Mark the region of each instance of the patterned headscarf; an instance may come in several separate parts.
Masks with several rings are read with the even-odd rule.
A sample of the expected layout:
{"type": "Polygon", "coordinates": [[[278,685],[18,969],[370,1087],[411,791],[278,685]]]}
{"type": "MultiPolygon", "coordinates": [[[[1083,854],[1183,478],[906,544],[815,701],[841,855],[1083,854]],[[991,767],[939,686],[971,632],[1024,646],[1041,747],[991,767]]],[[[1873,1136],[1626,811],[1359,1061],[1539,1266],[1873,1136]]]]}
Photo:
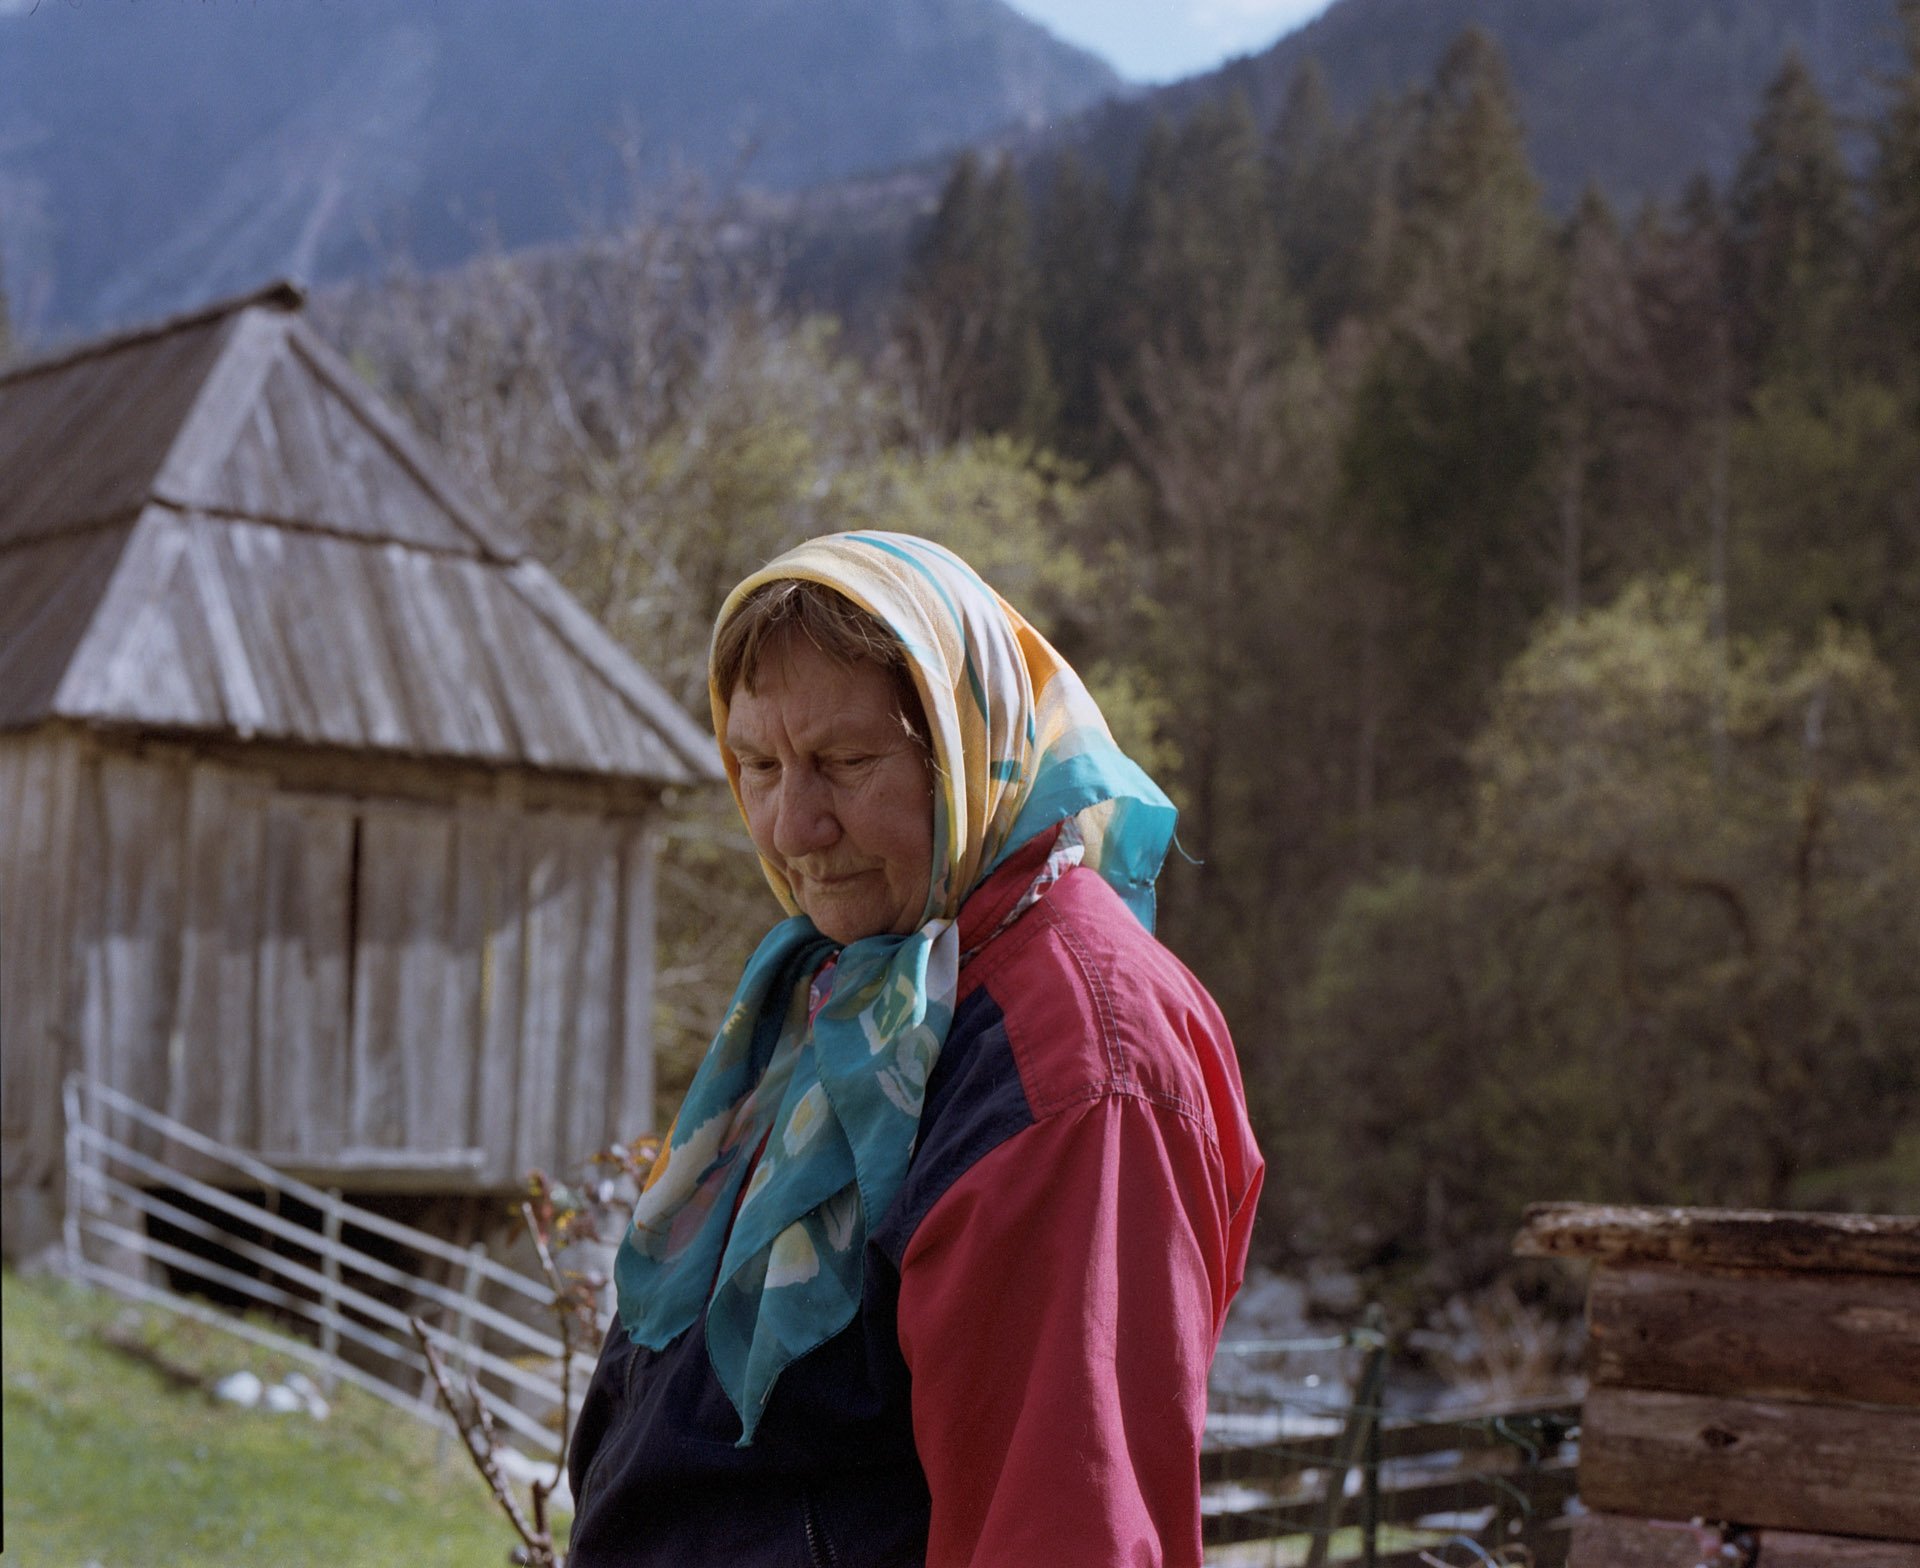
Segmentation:
{"type": "MultiPolygon", "coordinates": [[[[870,936],[839,949],[803,915],[780,868],[762,858],[766,875],[788,916],[761,941],[691,1085],[615,1261],[621,1322],[633,1342],[660,1350],[705,1312],[709,1357],[749,1442],[781,1370],[851,1322],[861,1297],[864,1242],[906,1176],[929,1078],[952,1019],[960,962],[957,916],[968,895],[1022,844],[1065,822],[1082,849],[1082,863],[1102,874],[1151,930],[1154,882],[1172,835],[1175,810],[1155,784],[1116,747],[1087,688],[1047,642],[952,552],[915,536],[861,531],[806,542],[740,583],[721,609],[716,634],[759,586],[792,578],[826,584],[885,625],[902,646],[928,725],[935,764],[931,878],[925,907],[913,932],[870,936]],[[813,978],[837,951],[826,997],[809,996],[813,978]]],[[[738,763],[724,743],[730,694],[709,683],[724,765],[738,797],[738,763]]]]}

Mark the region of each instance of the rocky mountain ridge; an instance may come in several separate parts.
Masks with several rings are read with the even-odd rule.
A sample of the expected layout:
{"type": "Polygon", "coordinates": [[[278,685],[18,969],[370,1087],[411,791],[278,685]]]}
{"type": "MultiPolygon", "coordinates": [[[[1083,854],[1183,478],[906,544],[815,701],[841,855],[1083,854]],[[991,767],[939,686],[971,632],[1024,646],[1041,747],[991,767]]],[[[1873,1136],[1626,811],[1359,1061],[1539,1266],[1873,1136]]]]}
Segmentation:
{"type": "Polygon", "coordinates": [[[635,190],[680,177],[785,190],[927,158],[1015,125],[1036,131],[1124,88],[1109,67],[992,0],[574,0],[563,7],[520,0],[381,6],[369,0],[280,0],[247,6],[192,0],[75,0],[0,8],[0,260],[17,332],[38,337],[161,313],[289,272],[323,283],[399,254],[428,269],[455,263],[485,246],[548,243],[621,218],[635,190]]]}

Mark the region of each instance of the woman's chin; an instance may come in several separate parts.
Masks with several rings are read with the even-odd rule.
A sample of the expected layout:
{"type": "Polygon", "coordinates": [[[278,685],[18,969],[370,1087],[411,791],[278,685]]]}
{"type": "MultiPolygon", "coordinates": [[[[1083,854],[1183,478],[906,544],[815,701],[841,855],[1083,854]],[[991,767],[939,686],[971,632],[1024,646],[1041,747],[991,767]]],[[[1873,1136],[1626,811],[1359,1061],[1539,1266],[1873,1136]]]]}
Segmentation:
{"type": "Polygon", "coordinates": [[[823,935],[843,945],[892,930],[895,923],[889,912],[873,909],[871,900],[858,897],[816,895],[803,900],[802,908],[823,935]]]}
{"type": "Polygon", "coordinates": [[[882,934],[891,928],[886,922],[876,919],[862,919],[842,913],[809,910],[807,912],[818,930],[826,937],[844,946],[871,936],[882,934]]]}

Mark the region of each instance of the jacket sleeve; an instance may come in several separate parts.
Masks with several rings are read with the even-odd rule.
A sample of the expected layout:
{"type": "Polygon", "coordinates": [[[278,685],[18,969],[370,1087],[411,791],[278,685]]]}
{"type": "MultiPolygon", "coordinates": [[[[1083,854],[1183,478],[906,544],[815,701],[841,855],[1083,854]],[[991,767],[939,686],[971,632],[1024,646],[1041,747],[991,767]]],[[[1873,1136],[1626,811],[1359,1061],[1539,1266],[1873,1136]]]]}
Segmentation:
{"type": "Polygon", "coordinates": [[[1112,1090],[1039,1120],[979,1160],[935,1203],[902,1256],[899,1335],[912,1376],[913,1431],[932,1496],[929,1568],[1035,1564],[1064,1568],[1200,1563],[1198,1463],[1209,1365],[1226,1305],[1239,1284],[1254,1193],[1230,1204],[1219,1153],[1202,1125],[1183,1109],[1112,1090]]]}

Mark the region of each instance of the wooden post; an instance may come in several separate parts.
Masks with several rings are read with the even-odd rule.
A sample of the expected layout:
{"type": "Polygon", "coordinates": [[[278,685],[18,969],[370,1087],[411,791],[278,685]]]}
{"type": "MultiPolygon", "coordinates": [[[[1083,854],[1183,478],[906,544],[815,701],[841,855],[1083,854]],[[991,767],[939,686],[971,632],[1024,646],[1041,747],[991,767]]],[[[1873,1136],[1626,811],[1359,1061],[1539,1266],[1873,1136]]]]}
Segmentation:
{"type": "Polygon", "coordinates": [[[1338,1526],[1344,1507],[1346,1479],[1355,1465],[1363,1463],[1378,1424],[1385,1369],[1386,1343],[1384,1320],[1377,1307],[1371,1308],[1357,1337],[1367,1347],[1352,1404],[1331,1465],[1319,1517],[1306,1559],[1307,1568],[1322,1568],[1329,1560],[1332,1534],[1338,1526]]]}

